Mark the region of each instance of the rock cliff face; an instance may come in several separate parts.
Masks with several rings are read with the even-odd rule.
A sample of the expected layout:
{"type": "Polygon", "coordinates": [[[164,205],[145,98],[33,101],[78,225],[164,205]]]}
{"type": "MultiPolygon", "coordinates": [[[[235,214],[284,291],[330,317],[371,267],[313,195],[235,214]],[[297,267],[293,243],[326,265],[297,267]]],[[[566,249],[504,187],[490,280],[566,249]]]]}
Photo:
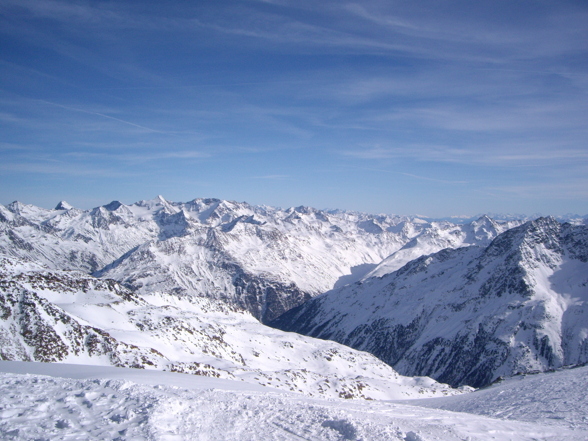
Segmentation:
{"type": "Polygon", "coordinates": [[[273,320],[289,309],[334,287],[357,281],[389,255],[388,264],[394,266],[444,248],[486,243],[502,231],[517,224],[512,222],[500,224],[486,218],[460,226],[447,222],[427,222],[418,218],[323,211],[300,206],[285,210],[214,199],[198,199],[185,203],[170,202],[159,197],[153,200],[126,205],[117,201],[86,211],[73,208],[65,202],[59,203],[53,211],[17,202],[0,207],[0,255],[37,262],[57,270],[78,270],[101,277],[114,279],[139,293],[171,292],[177,295],[219,299],[247,310],[263,322],[273,320]]]}
{"type": "Polygon", "coordinates": [[[271,324],[277,328],[335,341],[372,353],[405,375],[426,375],[455,386],[466,384],[476,387],[487,385],[498,377],[588,362],[588,226],[562,224],[551,218],[541,218],[500,234],[486,247],[475,246],[457,249],[446,249],[431,255],[417,258],[396,271],[386,273],[386,261],[372,272],[380,275],[323,294],[288,312],[271,324]]]}

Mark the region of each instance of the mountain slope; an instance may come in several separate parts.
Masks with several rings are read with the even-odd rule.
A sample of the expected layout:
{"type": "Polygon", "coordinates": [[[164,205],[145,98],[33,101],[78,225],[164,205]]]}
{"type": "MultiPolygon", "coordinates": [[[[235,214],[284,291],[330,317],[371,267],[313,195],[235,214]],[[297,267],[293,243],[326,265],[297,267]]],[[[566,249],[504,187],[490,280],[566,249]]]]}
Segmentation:
{"type": "Polygon", "coordinates": [[[499,223],[485,215],[467,224],[458,225],[447,222],[433,222],[417,236],[412,239],[400,249],[389,256],[363,278],[363,280],[373,277],[378,277],[388,274],[401,268],[407,263],[424,255],[428,255],[449,248],[453,249],[471,245],[486,246],[499,234],[520,224],[517,220],[499,223]]]}
{"type": "Polygon", "coordinates": [[[405,375],[425,375],[453,385],[467,384],[476,387],[489,384],[498,377],[588,362],[588,226],[561,224],[552,218],[542,218],[501,233],[486,247],[475,246],[453,250],[449,249],[410,262],[397,271],[328,292],[288,312],[272,323],[277,328],[331,340],[372,353],[405,375]]]}
{"type": "Polygon", "coordinates": [[[37,265],[4,258],[0,262],[0,359],[7,360],[72,363],[153,369],[238,380],[271,386],[278,389],[328,397],[384,399],[452,394],[459,392],[428,378],[409,378],[400,376],[391,368],[371,355],[336,344],[276,330],[262,325],[250,314],[220,302],[202,298],[179,298],[173,295],[157,294],[139,296],[112,280],[100,280],[82,273],[48,270],[37,265]]]}
{"type": "Polygon", "coordinates": [[[407,404],[416,405],[425,407],[477,414],[496,418],[531,422],[557,426],[565,426],[584,430],[588,429],[588,398],[585,392],[588,387],[588,365],[571,369],[565,369],[529,375],[520,375],[499,381],[487,388],[477,390],[476,393],[458,396],[406,401],[407,404]]]}

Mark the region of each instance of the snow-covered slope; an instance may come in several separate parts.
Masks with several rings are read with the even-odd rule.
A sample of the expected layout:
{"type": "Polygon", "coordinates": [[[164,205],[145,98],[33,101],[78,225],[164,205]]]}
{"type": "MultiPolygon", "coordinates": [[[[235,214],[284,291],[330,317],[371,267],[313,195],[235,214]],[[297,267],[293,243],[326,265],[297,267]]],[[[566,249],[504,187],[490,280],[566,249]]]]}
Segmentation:
{"type": "Polygon", "coordinates": [[[422,256],[431,254],[449,248],[456,248],[473,245],[486,246],[499,234],[522,223],[516,220],[500,223],[495,221],[487,216],[483,216],[465,225],[458,225],[448,222],[433,222],[418,235],[411,240],[400,249],[386,258],[373,270],[365,276],[363,280],[373,277],[380,277],[402,268],[407,263],[422,256]]]}
{"type": "Polygon", "coordinates": [[[374,354],[405,375],[426,375],[453,385],[468,384],[476,387],[488,384],[498,377],[588,362],[588,226],[561,224],[552,218],[542,218],[501,233],[486,247],[475,246],[457,249],[448,249],[416,259],[394,272],[328,292],[285,314],[272,324],[278,328],[336,341],[374,354]]]}
{"type": "Polygon", "coordinates": [[[398,251],[386,264],[401,262],[444,248],[484,243],[512,224],[500,224],[485,218],[469,224],[429,223],[417,218],[324,211],[306,207],[291,208],[286,210],[215,199],[198,199],[185,203],[170,202],[160,197],[127,205],[115,201],[88,211],[79,210],[62,201],[52,211],[18,202],[0,207],[0,254],[41,263],[58,270],[78,270],[117,280],[141,293],[166,292],[182,295],[215,298],[246,309],[264,322],[274,319],[290,308],[334,287],[357,281],[385,258],[398,251]]]}
{"type": "Polygon", "coordinates": [[[103,267],[134,247],[158,235],[159,228],[154,220],[135,215],[126,207],[113,203],[87,211],[76,209],[61,201],[53,211],[16,202],[5,207],[0,205],[0,254],[21,259],[39,262],[54,269],[78,270],[90,273],[103,267]]]}
{"type": "Polygon", "coordinates": [[[487,388],[481,389],[472,394],[450,397],[405,401],[408,404],[488,416],[496,418],[532,422],[555,426],[562,426],[574,429],[588,430],[588,396],[586,392],[588,388],[588,365],[571,369],[565,369],[549,372],[526,375],[520,375],[499,381],[487,388]]]}
{"type": "MultiPolygon", "coordinates": [[[[584,387],[569,397],[575,404],[576,425],[567,419],[545,420],[528,404],[515,416],[527,422],[478,415],[378,401],[359,402],[339,399],[323,400],[249,385],[239,382],[169,373],[128,369],[31,363],[0,362],[0,416],[0,437],[9,440],[55,439],[86,440],[90,439],[240,441],[244,440],[275,441],[289,440],[408,441],[491,441],[582,441],[588,438],[586,425],[588,404],[584,393],[587,375],[576,377],[584,387]]],[[[547,405],[559,396],[554,386],[537,390],[527,389],[524,396],[528,402],[547,405]]],[[[486,404],[487,395],[476,393],[461,395],[472,408],[478,410],[486,404]]],[[[501,391],[505,397],[501,405],[504,410],[521,404],[506,386],[501,391]]],[[[557,386],[563,386],[566,391],[572,389],[558,380],[557,386]]],[[[418,405],[421,400],[415,400],[411,403],[418,405]]]]}
{"type": "Polygon", "coordinates": [[[460,393],[428,378],[410,378],[400,376],[389,366],[369,354],[353,350],[344,346],[266,327],[248,313],[214,300],[194,297],[181,298],[165,294],[137,295],[112,280],[102,280],[80,273],[42,269],[39,265],[3,258],[0,262],[0,359],[118,366],[163,370],[229,379],[236,379],[316,396],[374,399],[409,398],[460,393]]]}

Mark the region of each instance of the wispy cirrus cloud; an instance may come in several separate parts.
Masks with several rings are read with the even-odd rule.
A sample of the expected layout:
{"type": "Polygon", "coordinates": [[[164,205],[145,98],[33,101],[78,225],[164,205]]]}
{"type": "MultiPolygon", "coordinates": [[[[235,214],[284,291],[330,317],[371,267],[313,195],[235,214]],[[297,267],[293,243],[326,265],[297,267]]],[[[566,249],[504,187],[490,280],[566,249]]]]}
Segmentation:
{"type": "Polygon", "coordinates": [[[54,0],[45,0],[41,2],[33,0],[1,0],[0,7],[7,9],[10,8],[14,12],[30,14],[35,17],[52,19],[60,21],[71,21],[94,22],[104,19],[111,20],[117,16],[110,10],[103,8],[92,6],[90,4],[76,3],[54,0]]]}
{"type": "Polygon", "coordinates": [[[565,164],[588,164],[588,149],[580,148],[564,148],[556,143],[547,143],[540,145],[528,142],[515,144],[511,143],[499,145],[478,145],[474,148],[469,146],[463,148],[441,145],[432,145],[422,144],[397,147],[375,146],[339,151],[338,153],[343,156],[373,161],[410,159],[423,162],[436,163],[455,163],[467,165],[475,165],[509,167],[534,167],[541,166],[548,167],[565,164]]]}
{"type": "MultiPolygon", "coordinates": [[[[573,200],[579,198],[588,198],[588,179],[584,177],[572,177],[574,178],[551,182],[538,182],[523,184],[513,184],[501,186],[489,186],[484,189],[500,197],[540,200],[545,200],[551,198],[566,200],[573,200]]],[[[577,213],[582,215],[586,212],[581,212],[577,213]]]]}
{"type": "Polygon", "coordinates": [[[534,188],[542,179],[578,195],[587,166],[588,64],[588,8],[580,2],[514,2],[506,0],[472,2],[386,1],[237,0],[229,2],[73,2],[65,0],[0,0],[0,35],[4,49],[0,55],[0,117],[4,146],[2,175],[9,176],[13,191],[37,177],[68,176],[77,184],[94,175],[93,192],[123,178],[128,169],[137,174],[136,192],[162,184],[142,177],[166,175],[166,186],[182,188],[195,173],[213,189],[223,189],[229,198],[257,198],[261,188],[276,195],[272,203],[283,206],[278,195],[292,192],[291,200],[304,201],[292,193],[300,191],[324,206],[333,206],[330,200],[355,201],[349,208],[366,209],[365,204],[405,200],[407,206],[422,201],[416,210],[422,211],[426,202],[443,207],[478,204],[477,197],[466,198],[467,188],[494,193],[497,200],[524,198],[525,188],[534,188]],[[306,176],[294,186],[280,184],[298,175],[295,166],[306,176]],[[435,183],[451,185],[459,199],[443,193],[435,183]],[[405,197],[389,192],[391,185],[407,185],[405,197]],[[520,190],[510,193],[499,190],[509,185],[520,190]],[[337,170],[325,173],[310,173],[309,169],[337,170]],[[263,180],[276,182],[270,192],[263,180]],[[338,172],[346,167],[358,173],[338,172]]]}
{"type": "Polygon", "coordinates": [[[89,164],[69,163],[61,161],[52,161],[46,160],[42,161],[36,160],[12,160],[0,163],[0,171],[6,175],[12,175],[22,173],[27,173],[43,175],[49,175],[71,177],[115,178],[125,178],[142,175],[142,172],[125,170],[121,170],[117,167],[93,166],[89,164]]]}
{"type": "Polygon", "coordinates": [[[37,150],[35,147],[27,145],[12,143],[8,143],[0,142],[0,151],[13,152],[31,152],[37,150]]]}
{"type": "Polygon", "coordinates": [[[274,180],[278,180],[289,179],[292,177],[288,175],[276,174],[270,174],[272,175],[254,176],[251,178],[255,179],[274,180]]]}
{"type": "Polygon", "coordinates": [[[428,176],[415,175],[415,174],[400,172],[402,175],[421,180],[434,182],[448,184],[468,184],[468,181],[464,180],[448,180],[436,178],[428,176]]]}
{"type": "Polygon", "coordinates": [[[555,129],[560,130],[576,127],[585,119],[584,113],[588,110],[588,106],[585,102],[574,98],[555,101],[547,98],[538,102],[537,98],[530,100],[521,99],[515,102],[462,104],[446,104],[426,107],[400,108],[378,118],[383,121],[413,121],[422,126],[438,128],[446,130],[478,132],[522,132],[532,130],[546,131],[555,129]]]}
{"type": "Polygon", "coordinates": [[[108,119],[124,124],[151,132],[161,133],[161,131],[138,124],[119,118],[99,112],[95,111],[82,109],[48,101],[44,100],[37,100],[40,102],[67,110],[75,112],[79,112],[97,116],[99,117],[108,119]]]}
{"type": "Polygon", "coordinates": [[[81,160],[99,159],[129,162],[142,162],[166,160],[186,159],[184,160],[209,158],[213,155],[207,152],[197,151],[193,150],[189,151],[161,150],[161,149],[154,151],[152,148],[141,152],[129,153],[102,153],[82,151],[74,151],[63,154],[63,157],[81,160]]]}

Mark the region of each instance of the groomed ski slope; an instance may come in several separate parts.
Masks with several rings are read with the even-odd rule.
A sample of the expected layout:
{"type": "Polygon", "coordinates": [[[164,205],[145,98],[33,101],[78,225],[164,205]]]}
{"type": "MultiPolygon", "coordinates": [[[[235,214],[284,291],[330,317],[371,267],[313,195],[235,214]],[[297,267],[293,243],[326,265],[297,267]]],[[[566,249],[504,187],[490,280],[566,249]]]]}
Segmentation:
{"type": "Polygon", "coordinates": [[[359,401],[336,399],[318,399],[235,381],[153,371],[90,366],[13,362],[0,362],[0,440],[88,440],[92,439],[145,440],[240,440],[387,440],[423,441],[442,440],[479,441],[492,440],[588,440],[587,400],[584,392],[588,383],[588,367],[511,380],[478,392],[446,398],[411,401],[411,405],[388,401],[359,401]],[[419,404],[475,412],[469,413],[423,407],[419,404]],[[556,418],[546,418],[550,408],[556,418]]]}

